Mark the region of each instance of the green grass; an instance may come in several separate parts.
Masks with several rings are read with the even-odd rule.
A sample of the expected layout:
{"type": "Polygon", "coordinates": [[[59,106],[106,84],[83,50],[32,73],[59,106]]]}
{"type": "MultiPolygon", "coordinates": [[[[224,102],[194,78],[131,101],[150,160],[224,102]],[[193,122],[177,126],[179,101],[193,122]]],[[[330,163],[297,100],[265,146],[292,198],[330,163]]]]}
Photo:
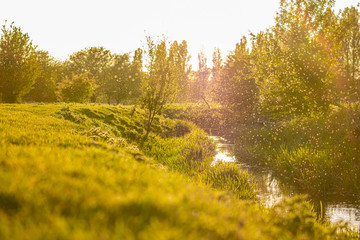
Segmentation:
{"type": "Polygon", "coordinates": [[[160,117],[156,118],[154,128],[148,139],[144,139],[144,125],[147,115],[139,109],[131,116],[132,106],[75,105],[49,104],[8,105],[2,104],[0,111],[0,239],[266,239],[351,239],[351,236],[336,226],[331,227],[318,223],[310,205],[306,201],[294,199],[278,205],[272,209],[263,209],[253,201],[243,201],[238,198],[251,198],[253,189],[251,182],[234,166],[218,166],[212,169],[209,165],[214,150],[213,143],[202,130],[187,122],[167,119],[160,117]]]}
{"type": "Polygon", "coordinates": [[[360,193],[360,120],[359,104],[355,103],[341,107],[333,107],[330,113],[324,114],[315,114],[305,117],[295,117],[291,119],[276,122],[266,125],[250,126],[240,134],[237,142],[239,158],[244,157],[244,152],[247,153],[247,158],[254,162],[271,167],[279,177],[283,177],[286,181],[290,181],[312,193],[323,195],[337,193],[351,195],[360,193]]]}
{"type": "Polygon", "coordinates": [[[175,119],[181,119],[193,122],[193,123],[209,132],[212,131],[211,134],[220,135],[224,136],[230,133],[226,130],[231,127],[232,121],[232,112],[227,110],[223,108],[218,104],[211,104],[210,106],[211,108],[204,104],[189,103],[185,104],[178,104],[171,104],[167,106],[162,113],[165,117],[175,119]]]}

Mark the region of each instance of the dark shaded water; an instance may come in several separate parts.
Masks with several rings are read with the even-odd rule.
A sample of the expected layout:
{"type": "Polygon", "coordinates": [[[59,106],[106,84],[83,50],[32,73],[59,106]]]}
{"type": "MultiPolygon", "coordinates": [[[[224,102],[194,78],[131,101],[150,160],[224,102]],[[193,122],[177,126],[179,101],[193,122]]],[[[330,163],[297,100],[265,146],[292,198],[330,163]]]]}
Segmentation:
{"type": "MultiPolygon", "coordinates": [[[[235,146],[223,138],[218,136],[211,136],[211,138],[215,140],[217,144],[217,154],[215,157],[214,161],[233,162],[239,163],[244,170],[247,170],[257,184],[260,191],[258,196],[266,206],[270,207],[283,198],[293,196],[304,192],[290,184],[281,184],[279,180],[272,174],[271,170],[237,160],[233,152],[235,146]]],[[[311,193],[308,193],[313,204],[318,213],[322,211],[322,215],[332,223],[335,223],[339,221],[346,221],[356,229],[360,230],[360,199],[349,199],[344,196],[335,194],[330,197],[319,199],[311,198],[311,193]]]]}

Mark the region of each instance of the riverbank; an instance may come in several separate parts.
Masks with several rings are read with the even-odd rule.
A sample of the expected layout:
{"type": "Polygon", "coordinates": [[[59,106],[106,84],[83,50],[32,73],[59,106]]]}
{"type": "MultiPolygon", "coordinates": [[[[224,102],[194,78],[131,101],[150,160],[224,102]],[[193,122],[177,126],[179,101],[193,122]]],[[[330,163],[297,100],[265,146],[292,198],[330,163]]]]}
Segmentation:
{"type": "Polygon", "coordinates": [[[314,114],[304,117],[295,117],[266,124],[250,125],[242,129],[239,133],[236,142],[238,158],[246,159],[264,166],[270,167],[274,173],[285,182],[290,182],[298,188],[309,194],[321,196],[338,194],[357,198],[360,194],[360,124],[359,120],[360,113],[359,104],[354,103],[340,107],[333,107],[330,113],[324,114],[314,114]]]}
{"type": "MultiPolygon", "coordinates": [[[[299,189],[291,184],[286,184],[279,179],[269,167],[260,166],[255,163],[236,158],[235,153],[235,145],[226,139],[218,136],[210,136],[217,142],[217,153],[215,157],[215,162],[221,161],[239,164],[242,170],[247,172],[256,184],[258,192],[257,199],[265,206],[270,208],[285,198],[289,198],[302,193],[304,194],[303,189],[299,189]]],[[[308,194],[308,198],[314,206],[317,216],[325,221],[330,221],[331,224],[335,224],[340,221],[344,221],[357,230],[359,230],[360,224],[359,213],[360,215],[360,204],[359,199],[350,199],[340,194],[332,195],[331,196],[315,197],[308,194]]]]}
{"type": "Polygon", "coordinates": [[[317,221],[309,203],[300,198],[285,201],[270,209],[263,209],[253,201],[239,199],[252,197],[238,194],[237,192],[251,193],[251,185],[234,166],[220,165],[214,168],[209,168],[215,150],[213,141],[201,130],[190,123],[159,117],[155,119],[154,128],[148,139],[143,138],[145,132],[143,127],[146,117],[144,112],[129,106],[38,104],[16,105],[5,104],[0,106],[0,220],[0,239],[100,239],[153,239],[280,239],[327,239],[331,238],[352,239],[350,235],[337,226],[330,227],[317,221]]]}
{"type": "MultiPolygon", "coordinates": [[[[333,107],[329,115],[314,114],[307,117],[300,117],[278,121],[264,121],[260,123],[239,125],[229,124],[231,129],[223,129],[222,136],[226,135],[230,137],[231,141],[235,141],[235,156],[216,156],[220,159],[226,157],[225,161],[235,161],[240,162],[243,168],[256,173],[252,175],[260,186],[265,197],[261,197],[267,206],[271,206],[280,199],[298,194],[306,194],[312,202],[319,218],[330,219],[333,223],[340,220],[346,220],[352,223],[357,228],[359,208],[359,200],[357,190],[359,185],[356,181],[358,177],[358,165],[354,160],[359,158],[355,156],[359,129],[358,118],[358,107],[355,103],[351,106],[333,107]],[[297,155],[301,150],[307,148],[302,156],[297,155]],[[334,161],[327,161],[330,157],[334,161]],[[347,159],[342,160],[345,155],[347,159]],[[263,171],[267,174],[262,175],[263,171]]],[[[189,110],[172,115],[191,119],[196,111],[201,112],[198,106],[188,106],[189,110]],[[186,113],[190,115],[184,117],[186,113]]],[[[216,105],[214,109],[206,109],[208,119],[220,112],[216,105]]],[[[170,106],[172,112],[176,112],[179,106],[170,106]]],[[[218,117],[214,118],[215,123],[218,117]]]]}

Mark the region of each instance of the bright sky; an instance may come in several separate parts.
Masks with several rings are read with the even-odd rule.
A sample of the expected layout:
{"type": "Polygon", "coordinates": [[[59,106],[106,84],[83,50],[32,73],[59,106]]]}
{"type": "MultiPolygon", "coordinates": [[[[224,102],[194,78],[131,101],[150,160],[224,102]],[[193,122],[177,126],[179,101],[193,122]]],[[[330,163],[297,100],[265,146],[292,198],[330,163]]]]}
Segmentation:
{"type": "MultiPolygon", "coordinates": [[[[0,10],[0,21],[1,25],[7,20],[22,28],[23,32],[27,32],[39,49],[46,50],[57,59],[64,60],[71,54],[87,47],[98,46],[103,46],[115,53],[133,52],[137,47],[142,47],[146,35],[155,36],[165,34],[169,40],[187,41],[190,53],[192,57],[191,62],[197,69],[197,54],[203,47],[207,55],[210,66],[212,53],[215,46],[220,48],[224,56],[234,49],[235,45],[243,35],[248,35],[249,31],[255,33],[268,27],[274,23],[273,19],[278,8],[279,0],[174,0],[33,0],[7,0],[2,2],[0,10]]],[[[355,5],[360,1],[352,0],[337,0],[336,8],[341,9],[346,6],[355,5]]]]}

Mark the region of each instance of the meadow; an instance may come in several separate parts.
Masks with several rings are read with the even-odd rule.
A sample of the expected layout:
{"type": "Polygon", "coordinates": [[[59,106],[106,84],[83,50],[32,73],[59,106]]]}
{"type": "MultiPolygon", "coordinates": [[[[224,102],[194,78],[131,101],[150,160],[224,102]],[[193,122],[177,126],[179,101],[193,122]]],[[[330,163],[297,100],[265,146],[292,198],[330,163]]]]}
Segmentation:
{"type": "Polygon", "coordinates": [[[347,230],[346,226],[331,226],[317,220],[311,204],[302,197],[287,199],[270,209],[262,207],[256,198],[256,187],[247,174],[234,165],[221,164],[211,167],[212,158],[215,151],[214,143],[205,132],[190,122],[165,118],[160,116],[156,118],[150,135],[146,138],[144,128],[146,120],[145,112],[132,106],[120,106],[68,104],[1,104],[0,112],[0,239],[206,239],[351,239],[357,237],[347,230]]]}

